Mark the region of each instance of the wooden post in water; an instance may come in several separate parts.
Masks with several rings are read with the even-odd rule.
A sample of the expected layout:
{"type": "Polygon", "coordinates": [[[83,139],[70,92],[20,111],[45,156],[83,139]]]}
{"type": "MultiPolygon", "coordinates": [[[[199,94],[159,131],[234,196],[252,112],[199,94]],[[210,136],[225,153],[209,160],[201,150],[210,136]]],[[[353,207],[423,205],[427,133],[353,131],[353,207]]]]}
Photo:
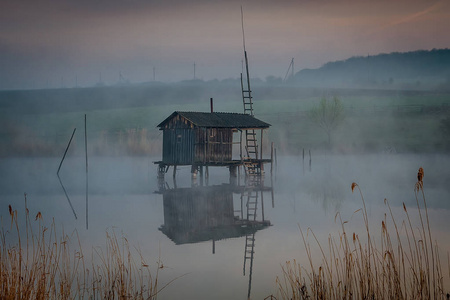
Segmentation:
{"type": "Polygon", "coordinates": [[[277,170],[277,150],[275,147],[274,151],[275,157],[275,167],[277,170]]]}
{"type": "Polygon", "coordinates": [[[311,166],[312,162],[311,155],[311,150],[309,150],[309,169],[310,173],[312,170],[311,166]]]}
{"type": "Polygon", "coordinates": [[[264,193],[262,189],[261,192],[261,204],[262,208],[261,206],[262,210],[262,219],[263,223],[265,221],[264,208],[264,200],[263,193],[264,193]]]}
{"type": "Polygon", "coordinates": [[[302,164],[303,174],[304,172],[304,164],[305,154],[305,150],[303,147],[302,160],[302,164]]]}
{"type": "Polygon", "coordinates": [[[86,171],[86,229],[88,229],[88,163],[87,144],[87,117],[85,113],[84,123],[85,127],[85,153],[86,171]]]}
{"type": "Polygon", "coordinates": [[[261,134],[260,151],[260,158],[261,162],[260,164],[261,174],[263,174],[264,170],[264,164],[262,163],[263,153],[263,131],[265,130],[261,129],[261,134]]]}
{"type": "Polygon", "coordinates": [[[200,168],[200,185],[203,186],[204,182],[204,176],[203,169],[203,165],[202,165],[198,168],[200,168]]]}
{"type": "Polygon", "coordinates": [[[272,141],[271,146],[271,176],[273,172],[273,158],[274,152],[273,154],[274,150],[274,144],[272,141]]]}
{"type": "Polygon", "coordinates": [[[274,196],[273,183],[273,179],[271,176],[271,192],[272,208],[273,208],[275,207],[274,202],[274,196]]]}

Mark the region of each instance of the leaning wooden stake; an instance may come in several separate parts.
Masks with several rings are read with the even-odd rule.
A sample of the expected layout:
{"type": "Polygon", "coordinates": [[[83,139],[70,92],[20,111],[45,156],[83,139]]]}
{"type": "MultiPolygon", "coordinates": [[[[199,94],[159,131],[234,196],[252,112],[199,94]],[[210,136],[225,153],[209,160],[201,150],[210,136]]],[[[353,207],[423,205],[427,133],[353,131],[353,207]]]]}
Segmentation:
{"type": "Polygon", "coordinates": [[[57,176],[59,180],[61,187],[62,187],[66,197],[76,219],[77,219],[77,216],[72,204],[64,186],[59,175],[59,170],[60,172],[61,167],[66,155],[71,143],[73,138],[76,131],[76,128],[74,128],[74,130],[72,134],[70,139],[63,156],[58,168],[57,172],[57,176]]]}

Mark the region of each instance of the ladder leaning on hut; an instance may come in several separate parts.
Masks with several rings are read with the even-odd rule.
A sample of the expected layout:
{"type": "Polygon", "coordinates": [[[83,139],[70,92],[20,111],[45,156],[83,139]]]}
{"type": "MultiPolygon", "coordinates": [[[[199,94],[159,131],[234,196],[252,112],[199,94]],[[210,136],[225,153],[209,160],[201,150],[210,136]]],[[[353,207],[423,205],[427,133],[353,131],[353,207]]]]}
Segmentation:
{"type": "MultiPolygon", "coordinates": [[[[258,160],[258,146],[256,137],[256,133],[254,129],[245,130],[245,147],[246,157],[242,158],[246,174],[252,176],[258,176],[262,175],[261,164],[258,160]]],[[[250,83],[247,54],[245,50],[244,52],[246,68],[246,86],[244,89],[244,81],[242,72],[241,74],[241,85],[242,95],[243,101],[244,113],[254,117],[253,110],[253,104],[251,92],[250,83]]]]}

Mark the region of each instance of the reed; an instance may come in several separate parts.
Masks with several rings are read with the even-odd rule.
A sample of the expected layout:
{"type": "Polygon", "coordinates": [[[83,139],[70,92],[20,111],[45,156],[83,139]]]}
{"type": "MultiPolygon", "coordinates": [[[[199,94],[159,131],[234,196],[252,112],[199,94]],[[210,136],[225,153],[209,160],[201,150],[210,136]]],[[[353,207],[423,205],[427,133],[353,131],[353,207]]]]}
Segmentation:
{"type": "Polygon", "coordinates": [[[140,251],[137,251],[138,263],[125,237],[118,238],[114,232],[106,232],[106,248],[94,248],[89,268],[76,230],[71,236],[64,233],[58,236],[54,220],[48,228],[43,225],[41,212],[37,213],[35,220],[30,219],[28,208],[25,208],[25,226],[19,222],[18,212],[9,206],[10,222],[6,225],[2,223],[2,228],[0,232],[0,299],[139,299],[156,299],[159,292],[172,282],[170,282],[161,288],[158,287],[158,274],[163,267],[162,263],[158,260],[156,272],[153,276],[140,251]]]}
{"type": "MultiPolygon", "coordinates": [[[[336,237],[329,235],[327,252],[320,244],[313,231],[309,227],[306,234],[299,228],[309,263],[309,267],[303,266],[295,260],[286,262],[282,267],[282,275],[276,278],[280,299],[450,299],[450,295],[444,284],[444,276],[441,264],[437,242],[433,240],[430,225],[423,182],[424,172],[420,167],[418,174],[418,179],[414,189],[420,225],[416,228],[412,223],[410,215],[404,203],[403,208],[406,218],[398,225],[387,199],[384,201],[388,211],[381,223],[381,236],[380,243],[375,243],[370,231],[364,198],[360,188],[356,183],[351,184],[352,191],[358,190],[364,207],[356,212],[362,212],[365,228],[364,238],[357,233],[349,233],[338,212],[335,219],[340,225],[340,231],[336,237]],[[308,241],[309,234],[314,239],[314,243],[320,250],[319,265],[315,265],[316,259],[313,255],[311,245],[308,241]]],[[[450,275],[450,258],[448,268],[447,281],[450,275]]]]}

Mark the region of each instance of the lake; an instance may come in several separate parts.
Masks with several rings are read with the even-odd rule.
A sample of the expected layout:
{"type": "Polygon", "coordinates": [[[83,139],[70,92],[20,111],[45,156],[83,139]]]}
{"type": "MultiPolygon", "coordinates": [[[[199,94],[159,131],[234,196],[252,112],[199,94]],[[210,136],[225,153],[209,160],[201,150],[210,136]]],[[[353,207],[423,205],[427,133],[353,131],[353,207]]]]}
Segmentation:
{"type": "MultiPolygon", "coordinates": [[[[86,256],[106,244],[106,233],[114,233],[119,237],[126,237],[133,250],[138,249],[152,271],[156,271],[159,259],[164,266],[158,273],[159,287],[176,279],[158,295],[158,299],[247,299],[261,299],[277,293],[276,279],[286,261],[295,259],[307,268],[309,263],[305,253],[299,227],[305,232],[311,227],[321,244],[326,247],[329,235],[336,235],[341,227],[335,220],[338,211],[349,231],[365,232],[361,211],[357,212],[363,205],[359,190],[352,193],[351,186],[353,181],[359,185],[365,200],[373,240],[379,239],[381,222],[389,212],[385,202],[387,198],[398,225],[406,218],[401,204],[405,203],[415,228],[420,226],[414,189],[419,167],[424,167],[424,186],[432,234],[443,253],[441,260],[444,270],[448,269],[447,254],[450,249],[450,228],[448,218],[450,210],[450,156],[432,154],[331,155],[317,155],[313,153],[310,167],[309,158],[280,156],[272,171],[267,164],[263,184],[246,186],[244,178],[231,182],[227,168],[209,168],[209,179],[192,181],[189,167],[178,167],[175,182],[172,177],[172,169],[166,174],[164,182],[158,182],[156,161],[160,158],[130,157],[90,157],[88,179],[88,205],[86,210],[86,179],[84,156],[66,157],[59,174],[70,201],[70,205],[56,174],[61,158],[2,158],[0,168],[0,213],[5,227],[9,227],[8,204],[23,215],[25,210],[24,193],[27,193],[27,206],[33,219],[38,212],[42,212],[44,224],[49,227],[53,220],[59,232],[71,233],[77,229],[86,256]]],[[[448,275],[444,272],[446,287],[450,286],[448,275]]],[[[308,240],[313,246],[314,240],[309,236],[308,240]]],[[[317,261],[322,258],[317,251],[317,261]]]]}

